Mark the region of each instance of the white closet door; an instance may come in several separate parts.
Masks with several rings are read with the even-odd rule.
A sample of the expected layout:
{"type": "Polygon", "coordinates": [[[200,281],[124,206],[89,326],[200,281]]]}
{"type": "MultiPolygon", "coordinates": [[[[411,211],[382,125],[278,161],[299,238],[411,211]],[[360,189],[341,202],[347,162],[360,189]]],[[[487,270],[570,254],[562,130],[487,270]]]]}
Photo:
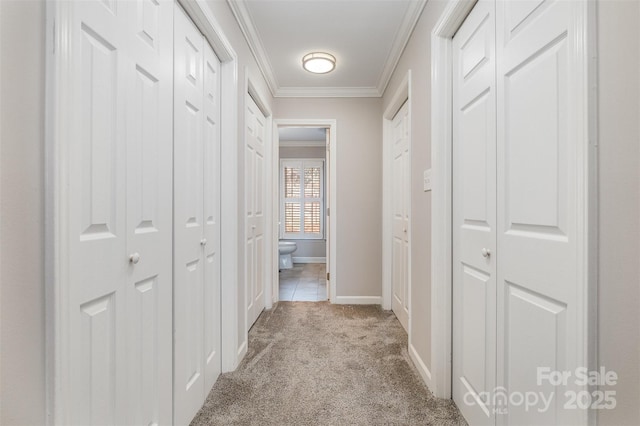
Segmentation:
{"type": "Polygon", "coordinates": [[[483,395],[492,395],[495,387],[496,359],[496,152],[495,2],[481,0],[475,6],[453,39],[453,230],[453,398],[470,425],[495,424],[495,415],[491,400],[483,395]]]}
{"type": "Polygon", "coordinates": [[[220,350],[221,338],[220,259],[220,237],[221,233],[220,224],[220,145],[221,141],[220,124],[221,111],[220,106],[221,95],[220,88],[220,62],[210,46],[205,41],[204,46],[204,157],[204,237],[205,241],[204,250],[205,261],[204,272],[204,347],[205,375],[205,392],[209,391],[221,372],[221,355],[220,350]]]}
{"type": "Polygon", "coordinates": [[[247,328],[251,327],[265,307],[264,294],[264,279],[267,273],[264,262],[265,256],[265,201],[264,197],[266,192],[265,147],[266,118],[253,99],[247,93],[246,97],[245,130],[246,147],[245,154],[245,177],[246,241],[246,271],[247,313],[248,317],[247,328]]]}
{"type": "Polygon", "coordinates": [[[171,195],[157,189],[171,183],[172,4],[164,2],[131,2],[110,0],[102,2],[69,2],[70,49],[59,54],[69,56],[69,79],[73,88],[65,94],[71,100],[67,112],[73,121],[63,123],[70,131],[60,168],[67,171],[68,185],[64,192],[63,220],[69,232],[65,239],[70,246],[65,268],[69,278],[59,300],[65,326],[57,341],[63,353],[61,391],[66,409],[59,417],[69,424],[88,424],[171,423],[171,195]]]}
{"type": "Polygon", "coordinates": [[[524,405],[510,405],[498,422],[502,424],[585,424],[584,411],[576,409],[564,410],[565,390],[574,388],[572,378],[567,387],[536,383],[538,367],[573,372],[584,363],[586,326],[582,320],[586,283],[586,265],[579,263],[587,232],[584,225],[586,176],[584,172],[587,144],[583,114],[585,110],[587,86],[579,84],[586,57],[581,51],[584,42],[585,2],[563,1],[500,1],[497,8],[498,82],[498,249],[501,265],[498,271],[498,384],[509,392],[532,391],[556,394],[549,411],[526,410],[524,405]]]}
{"type": "Polygon", "coordinates": [[[121,77],[132,71],[127,52],[129,42],[126,4],[113,2],[104,3],[78,2],[74,4],[73,30],[71,43],[73,72],[76,77],[71,109],[77,116],[69,146],[69,201],[68,221],[69,227],[69,360],[70,385],[69,424],[126,423],[127,387],[126,362],[126,278],[132,266],[127,258],[126,205],[126,159],[125,118],[126,87],[121,77]]]}
{"type": "Polygon", "coordinates": [[[204,82],[204,39],[182,9],[176,5],[174,34],[175,40],[174,133],[174,353],[174,424],[188,424],[202,405],[205,378],[204,369],[204,263],[204,203],[203,142],[204,120],[203,104],[204,82]]]}
{"type": "Polygon", "coordinates": [[[392,151],[393,158],[392,165],[393,192],[392,259],[392,310],[406,331],[408,331],[409,311],[409,263],[409,244],[410,174],[408,102],[404,103],[392,121],[393,142],[392,151]]]}
{"type": "Polygon", "coordinates": [[[128,424],[170,424],[172,420],[172,283],[172,225],[173,85],[173,5],[171,1],[154,2],[147,0],[128,3],[129,33],[128,51],[135,60],[128,65],[127,110],[127,254],[140,257],[137,264],[131,263],[128,269],[127,293],[128,373],[127,384],[128,424]]]}

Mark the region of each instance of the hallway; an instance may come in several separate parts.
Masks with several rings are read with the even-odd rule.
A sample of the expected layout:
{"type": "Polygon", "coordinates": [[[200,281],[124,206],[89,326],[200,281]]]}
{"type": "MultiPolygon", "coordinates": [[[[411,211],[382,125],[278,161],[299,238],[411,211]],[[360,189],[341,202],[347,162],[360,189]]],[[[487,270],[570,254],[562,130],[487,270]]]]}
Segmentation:
{"type": "Polygon", "coordinates": [[[425,424],[454,425],[465,424],[457,409],[450,400],[435,399],[429,392],[410,361],[407,351],[407,336],[393,313],[372,305],[332,305],[328,303],[280,302],[270,311],[264,311],[250,332],[248,353],[237,370],[220,376],[192,425],[237,424],[320,425],[425,424]]]}

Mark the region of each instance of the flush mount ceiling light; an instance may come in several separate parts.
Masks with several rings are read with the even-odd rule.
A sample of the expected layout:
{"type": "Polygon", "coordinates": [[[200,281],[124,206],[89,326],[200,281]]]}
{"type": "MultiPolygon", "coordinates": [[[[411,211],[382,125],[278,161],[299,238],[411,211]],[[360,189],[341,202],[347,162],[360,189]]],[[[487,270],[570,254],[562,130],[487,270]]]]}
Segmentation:
{"type": "Polygon", "coordinates": [[[303,57],[302,61],[304,69],[312,73],[321,74],[329,73],[334,70],[336,63],[336,58],[332,55],[327,53],[321,52],[314,52],[308,54],[303,57]]]}

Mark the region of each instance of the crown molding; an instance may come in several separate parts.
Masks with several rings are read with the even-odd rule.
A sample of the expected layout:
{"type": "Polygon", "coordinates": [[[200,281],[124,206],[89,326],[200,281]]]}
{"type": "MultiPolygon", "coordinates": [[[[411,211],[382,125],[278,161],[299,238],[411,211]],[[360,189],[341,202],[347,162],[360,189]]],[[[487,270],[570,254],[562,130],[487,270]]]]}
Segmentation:
{"type": "Polygon", "coordinates": [[[261,71],[273,96],[279,87],[272,66],[268,57],[260,36],[256,29],[246,4],[245,0],[226,0],[231,9],[238,24],[261,71]]]}
{"type": "Polygon", "coordinates": [[[278,89],[273,93],[274,97],[306,97],[317,98],[340,97],[381,97],[382,93],[375,87],[283,87],[278,89]]]}
{"type": "Polygon", "coordinates": [[[397,32],[385,65],[378,80],[376,87],[283,87],[279,85],[272,66],[261,38],[255,26],[245,0],[227,0],[228,4],[263,75],[273,97],[306,97],[317,98],[340,97],[382,97],[421,14],[428,0],[418,0],[409,2],[408,9],[397,32]]]}
{"type": "Polygon", "coordinates": [[[418,0],[409,2],[408,10],[405,15],[401,26],[396,34],[392,47],[378,82],[377,88],[379,93],[383,95],[395,70],[421,15],[423,10],[426,5],[428,0],[418,0]]]}

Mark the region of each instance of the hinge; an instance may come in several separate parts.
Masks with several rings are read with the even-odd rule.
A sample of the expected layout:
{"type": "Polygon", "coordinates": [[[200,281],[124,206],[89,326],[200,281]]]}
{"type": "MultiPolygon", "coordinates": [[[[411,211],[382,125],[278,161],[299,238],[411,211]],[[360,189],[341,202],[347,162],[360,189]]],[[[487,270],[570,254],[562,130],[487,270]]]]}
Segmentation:
{"type": "Polygon", "coordinates": [[[52,42],[52,54],[55,55],[56,53],[56,46],[57,42],[56,31],[56,23],[57,22],[53,21],[52,28],[53,33],[52,42]]]}
{"type": "Polygon", "coordinates": [[[326,215],[329,216],[330,216],[330,209],[328,206],[327,209],[326,215]]]}
{"type": "Polygon", "coordinates": [[[329,281],[330,279],[330,274],[328,271],[326,275],[326,280],[329,281]]]}

